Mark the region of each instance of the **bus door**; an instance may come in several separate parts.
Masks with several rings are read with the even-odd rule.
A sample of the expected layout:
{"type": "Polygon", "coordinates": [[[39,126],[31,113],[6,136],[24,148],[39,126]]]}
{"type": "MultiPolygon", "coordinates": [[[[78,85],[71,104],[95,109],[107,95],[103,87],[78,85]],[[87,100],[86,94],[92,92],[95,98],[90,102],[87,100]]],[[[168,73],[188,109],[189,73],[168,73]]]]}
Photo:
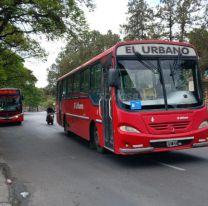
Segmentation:
{"type": "Polygon", "coordinates": [[[102,77],[101,84],[102,82],[101,92],[100,107],[101,105],[102,115],[103,128],[104,138],[104,143],[105,147],[111,150],[114,150],[114,146],[113,129],[112,115],[111,96],[111,89],[108,85],[108,70],[106,66],[104,66],[102,70],[102,77]]]}

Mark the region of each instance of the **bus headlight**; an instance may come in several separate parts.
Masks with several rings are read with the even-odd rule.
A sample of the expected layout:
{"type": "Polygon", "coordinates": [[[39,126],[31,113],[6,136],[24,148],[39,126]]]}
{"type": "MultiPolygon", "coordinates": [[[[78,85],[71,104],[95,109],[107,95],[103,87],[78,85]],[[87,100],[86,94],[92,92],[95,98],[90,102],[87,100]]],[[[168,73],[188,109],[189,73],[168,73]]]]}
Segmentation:
{"type": "Polygon", "coordinates": [[[125,132],[136,133],[142,133],[140,131],[132,127],[128,126],[121,126],[119,127],[121,131],[125,132]]]}
{"type": "Polygon", "coordinates": [[[203,121],[198,128],[198,129],[202,129],[203,128],[208,127],[208,121],[203,121]]]}

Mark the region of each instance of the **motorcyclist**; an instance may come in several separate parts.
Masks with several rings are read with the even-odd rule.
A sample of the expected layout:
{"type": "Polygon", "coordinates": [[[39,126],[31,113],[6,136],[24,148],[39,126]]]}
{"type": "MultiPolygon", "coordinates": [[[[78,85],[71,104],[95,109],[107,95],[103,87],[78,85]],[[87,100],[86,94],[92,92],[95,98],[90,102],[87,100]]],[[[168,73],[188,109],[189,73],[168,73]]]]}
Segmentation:
{"type": "Polygon", "coordinates": [[[47,114],[51,113],[55,113],[54,109],[53,108],[49,106],[46,111],[47,111],[47,114]]]}
{"type": "Polygon", "coordinates": [[[48,121],[49,115],[51,115],[52,113],[52,116],[55,112],[54,109],[50,106],[49,106],[46,111],[47,112],[46,121],[48,121]]]}

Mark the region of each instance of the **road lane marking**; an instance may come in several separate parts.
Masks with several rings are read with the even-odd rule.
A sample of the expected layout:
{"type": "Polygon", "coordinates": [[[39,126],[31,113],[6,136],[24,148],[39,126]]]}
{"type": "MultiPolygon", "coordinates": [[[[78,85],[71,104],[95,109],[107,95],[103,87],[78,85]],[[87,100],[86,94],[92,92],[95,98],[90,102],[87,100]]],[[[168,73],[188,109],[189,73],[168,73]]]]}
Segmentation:
{"type": "Polygon", "coordinates": [[[167,167],[181,171],[187,171],[185,169],[172,165],[161,162],[157,162],[160,164],[167,167]]]}

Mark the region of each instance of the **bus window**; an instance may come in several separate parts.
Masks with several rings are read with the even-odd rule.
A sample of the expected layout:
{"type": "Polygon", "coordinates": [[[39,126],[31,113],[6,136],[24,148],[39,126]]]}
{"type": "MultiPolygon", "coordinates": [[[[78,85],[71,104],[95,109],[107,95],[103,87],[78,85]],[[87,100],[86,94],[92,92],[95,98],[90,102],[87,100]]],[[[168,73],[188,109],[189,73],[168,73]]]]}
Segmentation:
{"type": "Polygon", "coordinates": [[[80,73],[78,73],[74,75],[73,82],[73,96],[76,97],[77,97],[77,96],[80,91],[80,73]]]}
{"type": "Polygon", "coordinates": [[[81,76],[80,77],[81,81],[80,84],[81,82],[80,88],[80,92],[87,93],[88,93],[89,87],[90,72],[89,71],[91,70],[87,69],[85,70],[80,74],[81,76]]]}
{"type": "Polygon", "coordinates": [[[62,99],[63,89],[62,84],[63,86],[62,81],[59,81],[58,84],[57,88],[58,90],[57,95],[60,102],[62,99]]]}
{"type": "Polygon", "coordinates": [[[67,79],[64,79],[63,82],[63,98],[65,98],[67,93],[67,79]]]}
{"type": "Polygon", "coordinates": [[[72,78],[70,77],[68,77],[67,91],[67,97],[70,98],[72,94],[72,78]]]}
{"type": "Polygon", "coordinates": [[[102,70],[102,66],[99,64],[95,64],[97,65],[94,65],[91,69],[91,97],[94,103],[97,104],[98,104],[100,98],[101,86],[101,80],[102,70]]]}
{"type": "Polygon", "coordinates": [[[122,64],[117,65],[119,66],[120,86],[121,90],[120,91],[120,98],[124,100],[130,99],[132,100],[136,100],[141,99],[140,93],[136,87],[134,83],[135,81],[136,76],[134,74],[131,78],[128,74],[128,73],[122,64]]]}

